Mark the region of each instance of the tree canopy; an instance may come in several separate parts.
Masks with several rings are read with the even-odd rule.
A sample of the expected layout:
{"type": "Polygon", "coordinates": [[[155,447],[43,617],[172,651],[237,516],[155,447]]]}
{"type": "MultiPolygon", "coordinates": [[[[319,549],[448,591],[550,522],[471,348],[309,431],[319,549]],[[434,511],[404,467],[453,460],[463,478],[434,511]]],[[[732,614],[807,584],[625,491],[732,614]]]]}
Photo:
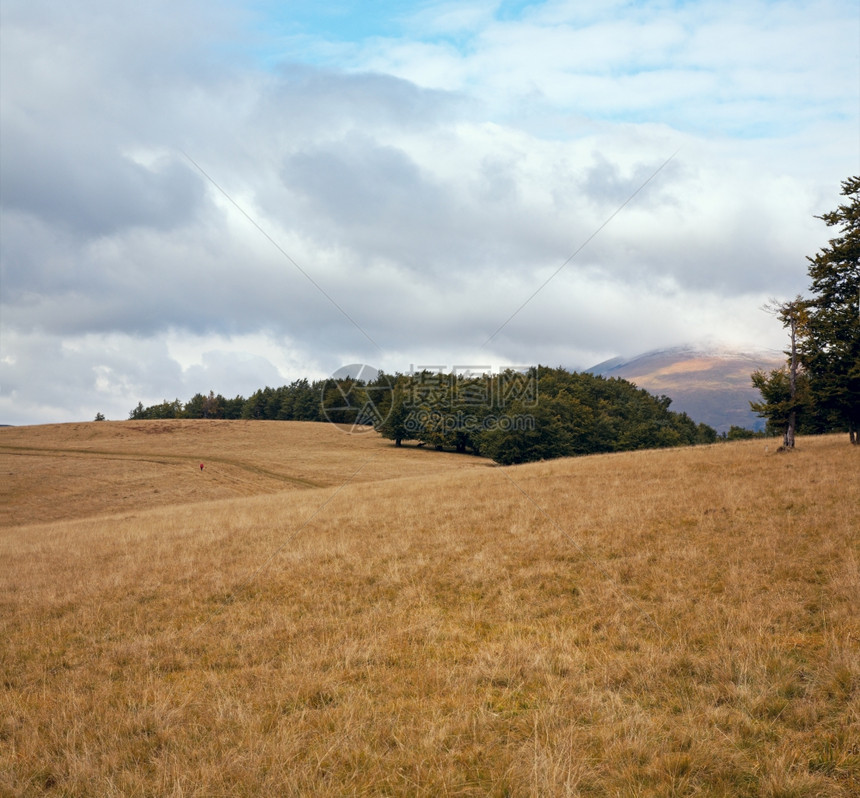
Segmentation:
{"type": "Polygon", "coordinates": [[[435,447],[485,455],[504,465],[566,456],[714,442],[717,433],[706,424],[697,424],[685,414],[669,411],[670,398],[656,397],[624,380],[540,366],[523,373],[508,371],[500,374],[466,378],[455,374],[423,374],[399,376],[393,391],[391,411],[377,428],[384,436],[396,441],[413,440],[435,447]]]}
{"type": "Polygon", "coordinates": [[[802,364],[807,372],[813,402],[833,415],[835,421],[846,426],[852,443],[860,443],[858,432],[860,425],[860,177],[855,176],[843,181],[841,194],[849,199],[833,211],[819,217],[830,227],[839,227],[839,234],[829,241],[829,245],[808,260],[812,296],[807,305],[808,318],[800,346],[802,364]]]}
{"type": "Polygon", "coordinates": [[[847,430],[851,444],[860,444],[860,176],[843,180],[841,194],[849,199],[835,210],[817,217],[830,227],[839,227],[837,235],[813,257],[807,257],[811,296],[776,305],[778,315],[784,326],[792,326],[792,354],[796,345],[798,373],[794,375],[792,368],[752,374],[753,383],[762,394],[762,401],[751,405],[754,411],[767,418],[769,430],[789,430],[793,413],[798,413],[801,431],[827,432],[847,430]],[[795,376],[797,381],[792,391],[791,380],[795,376]]]}

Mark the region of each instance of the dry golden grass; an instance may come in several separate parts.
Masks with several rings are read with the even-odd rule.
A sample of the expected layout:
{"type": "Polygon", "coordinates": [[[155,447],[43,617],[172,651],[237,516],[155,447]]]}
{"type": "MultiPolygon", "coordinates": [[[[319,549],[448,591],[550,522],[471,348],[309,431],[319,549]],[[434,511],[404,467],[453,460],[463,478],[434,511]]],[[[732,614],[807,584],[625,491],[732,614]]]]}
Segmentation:
{"type": "Polygon", "coordinates": [[[71,424],[0,428],[0,526],[71,519],[162,506],[341,484],[356,471],[355,483],[489,465],[489,461],[404,447],[384,457],[377,456],[394,446],[374,433],[350,435],[332,425],[315,423],[203,420],[163,420],[71,424]]]}
{"type": "Polygon", "coordinates": [[[762,441],[594,457],[488,470],[483,461],[460,456],[435,475],[423,452],[398,450],[372,438],[344,439],[375,454],[364,484],[336,473],[325,457],[306,455],[306,470],[287,471],[266,447],[249,441],[244,458],[237,431],[236,460],[273,472],[325,485],[218,501],[171,505],[47,524],[20,523],[0,531],[0,792],[11,795],[224,796],[242,795],[751,796],[853,796],[860,792],[860,562],[857,510],[860,505],[860,459],[843,438],[800,439],[798,452],[777,454],[762,441]]]}

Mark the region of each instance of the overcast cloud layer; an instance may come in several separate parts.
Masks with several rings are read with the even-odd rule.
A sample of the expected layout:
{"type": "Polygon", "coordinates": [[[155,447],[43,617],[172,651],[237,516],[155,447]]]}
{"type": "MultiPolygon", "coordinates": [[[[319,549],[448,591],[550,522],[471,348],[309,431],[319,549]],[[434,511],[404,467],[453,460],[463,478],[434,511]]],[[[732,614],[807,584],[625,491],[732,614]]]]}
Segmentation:
{"type": "Polygon", "coordinates": [[[826,244],[830,231],[814,216],[837,206],[841,180],[860,171],[860,12],[855,0],[824,2],[525,2],[377,3],[370,12],[361,2],[151,2],[5,0],[0,7],[0,157],[2,200],[0,311],[0,423],[19,424],[126,417],[132,407],[214,390],[230,397],[303,377],[322,378],[346,363],[365,362],[393,373],[423,366],[591,365],[608,357],[706,341],[747,350],[784,347],[784,332],[759,307],[770,297],[789,297],[806,289],[806,258],[826,244]]]}

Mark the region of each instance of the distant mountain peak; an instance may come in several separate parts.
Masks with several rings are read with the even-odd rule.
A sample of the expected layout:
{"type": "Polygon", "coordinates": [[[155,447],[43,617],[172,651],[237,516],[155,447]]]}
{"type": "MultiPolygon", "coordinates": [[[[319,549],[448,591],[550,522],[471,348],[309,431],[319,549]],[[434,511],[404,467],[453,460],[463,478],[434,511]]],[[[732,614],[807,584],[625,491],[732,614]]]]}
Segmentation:
{"type": "Polygon", "coordinates": [[[602,362],[586,370],[598,375],[625,379],[654,394],[669,396],[673,400],[672,409],[679,412],[685,412],[696,421],[711,425],[720,432],[726,432],[732,425],[755,429],[763,428],[763,420],[750,411],[749,402],[761,398],[752,385],[750,375],[757,369],[770,370],[785,363],[785,355],[772,350],[760,351],[740,351],[733,347],[714,345],[683,345],[657,350],[652,350],[631,358],[616,357],[602,362]]]}

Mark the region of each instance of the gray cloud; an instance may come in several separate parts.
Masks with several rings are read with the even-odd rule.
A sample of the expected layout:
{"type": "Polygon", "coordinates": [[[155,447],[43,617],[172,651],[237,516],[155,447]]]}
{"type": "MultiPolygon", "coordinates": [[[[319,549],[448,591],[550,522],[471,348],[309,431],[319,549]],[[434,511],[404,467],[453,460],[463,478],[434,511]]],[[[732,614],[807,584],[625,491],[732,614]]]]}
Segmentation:
{"type": "Polygon", "coordinates": [[[92,139],[76,142],[42,131],[40,135],[16,128],[13,120],[3,134],[4,142],[0,164],[3,171],[3,201],[6,212],[29,214],[84,239],[109,235],[125,228],[140,226],[168,230],[187,224],[200,208],[204,194],[200,181],[182,164],[167,160],[147,168],[132,161],[108,145],[94,146],[92,139]]]}
{"type": "MultiPolygon", "coordinates": [[[[402,151],[362,136],[350,136],[320,148],[296,153],[285,160],[281,173],[284,183],[307,202],[310,217],[323,215],[330,234],[341,235],[352,245],[376,243],[380,250],[388,245],[384,240],[368,241],[368,233],[378,234],[384,228],[396,231],[406,228],[414,230],[420,227],[421,220],[433,219],[444,213],[445,196],[422,175],[416,163],[402,151]]],[[[399,253],[403,241],[392,248],[399,253]]]]}
{"type": "MultiPolygon", "coordinates": [[[[599,32],[545,24],[549,11],[567,14],[559,3],[537,9],[526,22],[500,27],[485,14],[457,16],[457,31],[477,25],[471,52],[419,40],[377,41],[375,55],[355,46],[347,70],[296,62],[308,53],[293,49],[277,67],[260,67],[246,11],[233,3],[119,7],[104,0],[62,5],[8,0],[2,7],[0,304],[0,421],[89,419],[99,408],[113,418],[137,404],[214,389],[229,396],[281,380],[318,376],[361,358],[392,371],[416,362],[543,362],[583,367],[614,354],[714,337],[753,346],[781,339],[756,309],[766,295],[793,295],[805,286],[805,258],[826,241],[827,231],[812,215],[831,208],[857,149],[843,80],[830,82],[818,106],[808,100],[816,66],[794,57],[787,73],[769,74],[782,87],[767,94],[768,60],[743,51],[740,67],[698,26],[689,35],[678,21],[614,24],[599,32]],[[678,156],[485,346],[481,344],[678,149],[678,156]],[[775,123],[766,138],[751,133],[798,98],[803,101],[790,124],[775,123]],[[656,36],[628,62],[623,43],[645,34],[656,36]],[[186,160],[186,151],[230,199],[186,160]],[[812,159],[822,135],[834,143],[812,159]],[[620,35],[615,49],[602,48],[612,31],[620,35]],[[607,75],[619,62],[632,74],[607,75]],[[237,351],[237,340],[265,351],[237,351]],[[170,350],[165,340],[194,342],[170,350]]],[[[744,48],[755,41],[735,6],[725,22],[744,48]]],[[[787,16],[766,39],[769,54],[786,54],[787,16]]]]}

